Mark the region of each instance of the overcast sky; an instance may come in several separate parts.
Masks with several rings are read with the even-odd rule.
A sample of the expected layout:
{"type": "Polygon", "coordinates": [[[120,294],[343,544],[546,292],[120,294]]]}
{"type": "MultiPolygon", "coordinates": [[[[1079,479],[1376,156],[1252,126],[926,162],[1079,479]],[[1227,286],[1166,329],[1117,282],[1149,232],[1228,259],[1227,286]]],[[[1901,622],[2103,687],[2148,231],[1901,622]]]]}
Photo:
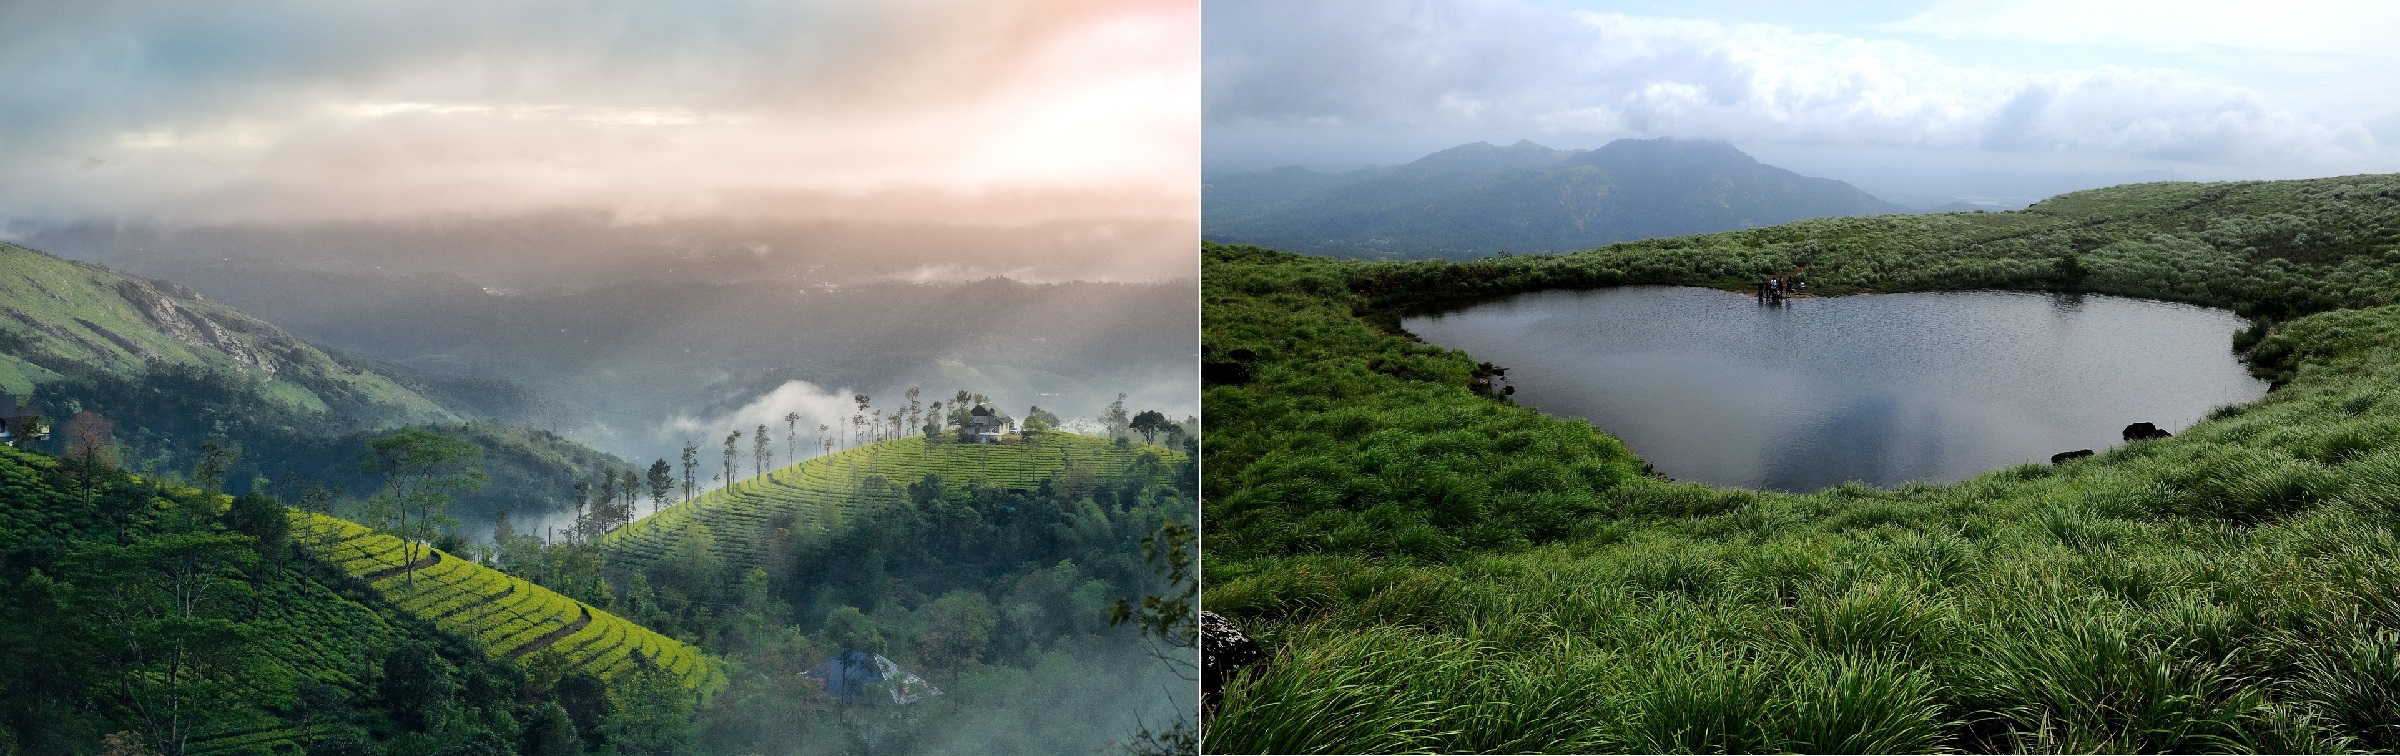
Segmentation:
{"type": "Polygon", "coordinates": [[[246,224],[489,218],[551,211],[602,211],[619,223],[722,218],[1027,225],[1175,220],[1196,229],[1170,250],[1153,245],[1137,254],[1192,256],[1189,238],[1196,237],[1200,89],[1197,0],[232,0],[221,2],[0,2],[0,231],[87,219],[246,224]]]}
{"type": "Polygon", "coordinates": [[[1847,181],[1900,200],[1956,196],[2027,200],[2055,191],[2150,178],[2279,178],[2400,171],[2400,43],[2400,3],[2003,0],[1888,2],[1559,2],[1540,0],[1210,0],[1203,23],[1205,160],[1209,174],[1297,164],[1328,171],[1398,163],[1462,142],[1528,139],[1558,148],[1591,148],[1616,138],[1669,136],[1725,139],[1770,164],[1847,181]]]}

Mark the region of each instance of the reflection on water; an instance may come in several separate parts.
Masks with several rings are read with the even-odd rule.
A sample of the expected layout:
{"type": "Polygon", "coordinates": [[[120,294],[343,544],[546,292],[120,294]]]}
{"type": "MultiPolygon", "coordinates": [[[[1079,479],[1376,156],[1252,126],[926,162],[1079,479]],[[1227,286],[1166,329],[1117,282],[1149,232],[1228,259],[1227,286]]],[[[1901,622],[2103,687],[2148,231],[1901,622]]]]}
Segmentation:
{"type": "Polygon", "coordinates": [[[1763,307],[1750,297],[1697,288],[1629,287],[1527,294],[1405,320],[1408,331],[1507,368],[1517,401],[1557,416],[1579,417],[1620,438],[1667,476],[1727,485],[1809,492],[1852,479],[1887,486],[1913,480],[1950,481],[2066,451],[2115,445],[2125,424],[2148,421],[2179,432],[2219,405],[2257,400],[2267,385],[2249,376],[2229,350],[2230,335],[2245,324],[2221,310],[2114,297],[1985,292],[1876,295],[1799,300],[1763,307]]]}

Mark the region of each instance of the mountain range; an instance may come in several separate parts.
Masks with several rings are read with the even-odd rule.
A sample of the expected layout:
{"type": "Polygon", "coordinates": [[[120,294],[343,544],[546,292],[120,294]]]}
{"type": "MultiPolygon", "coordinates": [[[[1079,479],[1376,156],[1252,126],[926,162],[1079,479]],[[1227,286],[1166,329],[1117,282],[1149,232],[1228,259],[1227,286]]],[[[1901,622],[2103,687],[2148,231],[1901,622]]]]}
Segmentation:
{"type": "MultiPolygon", "coordinates": [[[[265,478],[295,497],[304,486],[342,487],[363,498],[376,482],[358,471],[367,437],[402,426],[434,427],[480,446],[489,480],[482,490],[461,497],[459,514],[478,520],[503,507],[527,515],[567,506],[571,483],[599,470],[618,470],[629,463],[553,433],[499,423],[490,408],[511,397],[529,403],[526,391],[504,381],[438,376],[323,349],[281,327],[176,282],[138,276],[91,263],[65,260],[21,245],[0,246],[0,396],[30,396],[56,430],[81,412],[109,422],[106,437],[117,445],[128,468],[178,473],[192,469],[208,443],[237,450],[223,481],[235,490],[250,489],[252,479],[265,478]]],[[[54,432],[53,447],[64,448],[65,436],[54,432]]]]}
{"type": "Polygon", "coordinates": [[[1481,142],[1444,150],[1404,165],[1326,174],[1295,166],[1208,180],[1203,191],[1204,238],[1213,242],[1256,244],[1291,251],[1357,259],[1471,259],[1499,253],[1564,252],[1630,240],[1744,229],[1816,217],[1909,212],[1841,181],[1808,177],[1761,163],[1723,141],[1661,139],[1616,141],[1592,150],[1558,150],[1524,140],[1504,147],[1481,142]]]}

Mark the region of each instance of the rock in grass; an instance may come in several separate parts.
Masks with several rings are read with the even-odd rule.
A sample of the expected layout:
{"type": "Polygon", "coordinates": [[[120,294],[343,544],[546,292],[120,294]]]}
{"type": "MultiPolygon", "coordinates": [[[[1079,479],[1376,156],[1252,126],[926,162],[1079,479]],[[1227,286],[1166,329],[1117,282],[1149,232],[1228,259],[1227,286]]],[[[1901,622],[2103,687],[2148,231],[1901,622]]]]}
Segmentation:
{"type": "Polygon", "coordinates": [[[1216,703],[1224,686],[1244,667],[1258,661],[1263,655],[1257,644],[1226,619],[1212,612],[1202,611],[1201,616],[1201,640],[1204,699],[1210,707],[1216,703]]]}
{"type": "Polygon", "coordinates": [[[2169,438],[2172,434],[2156,427],[2153,423],[2145,422],[2139,422],[2127,426],[2122,432],[2123,440],[2128,442],[2140,440],[2169,438]]]}
{"type": "Polygon", "coordinates": [[[2066,462],[2093,456],[2095,452],[2091,449],[2083,449],[2055,454],[2050,458],[2050,462],[2054,465],[2064,464],[2066,462]]]}

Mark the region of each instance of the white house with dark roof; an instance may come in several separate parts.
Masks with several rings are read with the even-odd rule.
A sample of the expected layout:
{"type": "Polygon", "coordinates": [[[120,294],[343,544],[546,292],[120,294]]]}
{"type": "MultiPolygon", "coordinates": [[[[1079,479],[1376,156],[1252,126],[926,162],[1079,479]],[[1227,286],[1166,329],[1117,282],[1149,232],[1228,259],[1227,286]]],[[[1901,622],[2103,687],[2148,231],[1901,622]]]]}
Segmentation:
{"type": "Polygon", "coordinates": [[[13,444],[22,442],[48,440],[51,430],[49,422],[43,418],[38,408],[29,397],[0,397],[0,444],[13,444]]]}
{"type": "Polygon", "coordinates": [[[980,443],[998,443],[1006,427],[1006,422],[987,406],[978,404],[970,411],[968,419],[961,429],[960,438],[961,442],[980,443]]]}

